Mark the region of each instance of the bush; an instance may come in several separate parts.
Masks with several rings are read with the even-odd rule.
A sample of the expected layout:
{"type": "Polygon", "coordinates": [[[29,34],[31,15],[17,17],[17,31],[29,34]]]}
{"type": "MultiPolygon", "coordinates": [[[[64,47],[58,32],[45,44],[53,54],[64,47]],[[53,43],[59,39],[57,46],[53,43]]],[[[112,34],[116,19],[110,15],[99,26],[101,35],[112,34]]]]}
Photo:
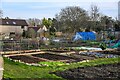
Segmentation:
{"type": "Polygon", "coordinates": [[[110,36],[110,40],[114,40],[115,38],[115,36],[110,36]]]}
{"type": "Polygon", "coordinates": [[[104,50],[108,47],[107,46],[105,43],[101,43],[100,46],[101,49],[104,50]]]}

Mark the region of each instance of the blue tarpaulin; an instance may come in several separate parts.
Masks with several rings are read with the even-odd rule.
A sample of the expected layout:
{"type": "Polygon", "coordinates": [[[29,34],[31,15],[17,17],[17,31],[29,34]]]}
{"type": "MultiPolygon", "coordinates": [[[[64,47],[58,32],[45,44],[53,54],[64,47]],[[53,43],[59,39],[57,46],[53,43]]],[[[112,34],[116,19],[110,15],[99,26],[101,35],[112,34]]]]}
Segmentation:
{"type": "Polygon", "coordinates": [[[91,32],[76,32],[76,33],[73,38],[73,41],[82,40],[96,40],[96,36],[95,33],[91,32]]]}

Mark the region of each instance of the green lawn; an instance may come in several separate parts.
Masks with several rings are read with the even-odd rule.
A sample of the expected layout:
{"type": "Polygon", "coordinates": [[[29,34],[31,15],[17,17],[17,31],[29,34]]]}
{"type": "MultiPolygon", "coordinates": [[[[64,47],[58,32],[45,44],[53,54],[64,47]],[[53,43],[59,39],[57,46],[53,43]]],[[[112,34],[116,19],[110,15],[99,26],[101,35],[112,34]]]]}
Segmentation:
{"type": "Polygon", "coordinates": [[[4,65],[5,70],[4,71],[4,78],[15,78],[13,79],[18,78],[44,78],[42,79],[46,78],[44,79],[48,78],[48,79],[52,78],[56,78],[63,79],[53,74],[48,74],[51,72],[57,71],[60,70],[64,70],[72,68],[82,67],[87,66],[92,66],[104,64],[109,64],[116,63],[120,62],[120,57],[118,58],[104,58],[88,61],[90,62],[82,62],[74,63],[68,64],[70,65],[60,62],[41,62],[38,64],[46,64],[49,66],[45,67],[45,66],[43,67],[29,66],[25,64],[17,62],[10,61],[9,59],[5,58],[4,59],[5,64],[4,65]]]}

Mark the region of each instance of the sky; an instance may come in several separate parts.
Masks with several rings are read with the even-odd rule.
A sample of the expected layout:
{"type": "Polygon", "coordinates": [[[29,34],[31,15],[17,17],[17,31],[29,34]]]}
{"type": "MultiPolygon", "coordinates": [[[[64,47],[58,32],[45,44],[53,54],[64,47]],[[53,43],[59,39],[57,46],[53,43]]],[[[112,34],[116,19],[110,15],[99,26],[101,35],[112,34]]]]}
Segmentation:
{"type": "Polygon", "coordinates": [[[79,6],[79,7],[84,9],[89,12],[90,11],[90,7],[91,5],[95,5],[99,7],[99,12],[103,14],[107,15],[114,18],[114,20],[117,16],[118,18],[118,1],[120,0],[0,0],[0,9],[4,10],[3,11],[3,17],[7,17],[15,19],[18,18],[24,19],[33,18],[43,19],[44,17],[47,18],[54,18],[56,14],[58,14],[61,10],[62,9],[67,7],[68,6],[79,6]]]}

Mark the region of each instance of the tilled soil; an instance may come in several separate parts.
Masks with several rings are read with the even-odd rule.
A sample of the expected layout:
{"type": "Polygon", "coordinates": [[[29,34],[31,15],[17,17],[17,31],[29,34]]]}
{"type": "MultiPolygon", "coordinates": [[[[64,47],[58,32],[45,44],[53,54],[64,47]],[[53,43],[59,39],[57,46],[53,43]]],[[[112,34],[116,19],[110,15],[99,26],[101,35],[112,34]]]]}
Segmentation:
{"type": "Polygon", "coordinates": [[[22,56],[10,56],[9,58],[13,59],[14,60],[19,60],[26,63],[37,63],[41,61],[46,61],[43,59],[41,59],[30,56],[20,55],[22,56]]]}
{"type": "Polygon", "coordinates": [[[87,55],[77,54],[70,54],[72,55],[68,55],[76,59],[78,59],[79,62],[79,59],[86,60],[91,60],[96,59],[96,57],[87,55]]]}
{"type": "Polygon", "coordinates": [[[61,61],[69,63],[72,62],[77,62],[85,60],[90,60],[95,59],[95,57],[91,57],[87,56],[74,54],[67,56],[60,55],[54,54],[47,53],[43,54],[35,54],[31,56],[33,56],[41,58],[44,58],[50,60],[57,61],[61,61]]]}
{"type": "Polygon", "coordinates": [[[34,54],[31,56],[26,55],[12,56],[8,57],[14,60],[19,60],[26,63],[37,63],[43,61],[60,61],[68,63],[75,62],[77,62],[85,60],[89,60],[96,59],[94,57],[86,56],[82,55],[74,54],[67,56],[60,55],[47,53],[43,53],[45,54],[34,54]]]}
{"type": "Polygon", "coordinates": [[[120,73],[120,63],[116,64],[101,65],[93,67],[78,67],[80,68],[66,70],[61,72],[61,71],[56,72],[52,72],[58,76],[62,77],[68,80],[113,80],[120,79],[120,75],[119,77],[120,73]]]}
{"type": "Polygon", "coordinates": [[[80,54],[76,52],[77,53],[73,53],[68,55],[66,53],[66,57],[65,55],[53,54],[49,53],[39,54],[33,54],[30,56],[25,55],[13,56],[8,57],[14,60],[19,60],[26,63],[37,63],[43,61],[60,61],[68,63],[75,62],[77,62],[85,60],[92,60],[100,57],[97,57],[85,54],[80,54]]]}
{"type": "Polygon", "coordinates": [[[71,57],[70,57],[59,55],[46,53],[44,54],[35,54],[31,56],[33,56],[41,58],[44,58],[49,60],[58,61],[63,61],[61,60],[69,62],[73,62],[77,61],[77,60],[71,57]]]}

